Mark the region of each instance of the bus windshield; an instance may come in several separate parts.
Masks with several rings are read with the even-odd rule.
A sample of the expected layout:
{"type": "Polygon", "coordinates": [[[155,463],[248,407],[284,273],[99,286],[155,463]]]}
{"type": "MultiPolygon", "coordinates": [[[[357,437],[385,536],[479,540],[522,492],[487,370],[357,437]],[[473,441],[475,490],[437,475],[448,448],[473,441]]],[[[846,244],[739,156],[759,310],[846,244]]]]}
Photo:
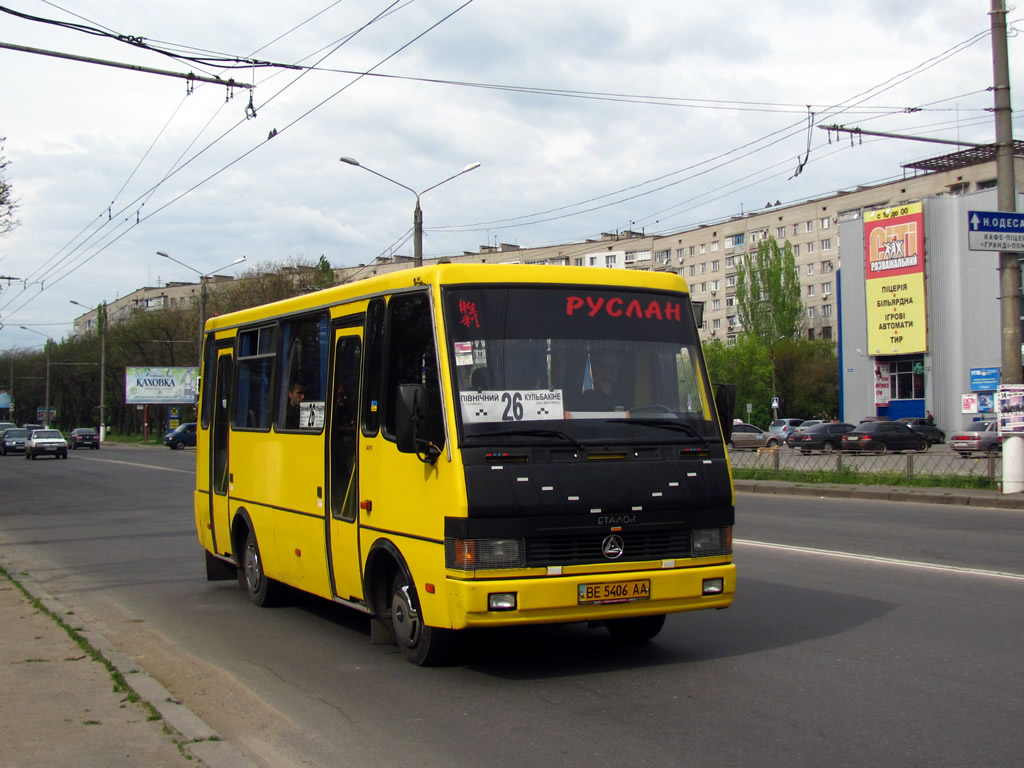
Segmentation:
{"type": "Polygon", "coordinates": [[[455,400],[461,438],[469,442],[502,440],[522,436],[584,443],[597,441],[704,442],[719,435],[689,298],[681,293],[587,286],[536,286],[477,285],[444,288],[442,294],[455,400]]]}

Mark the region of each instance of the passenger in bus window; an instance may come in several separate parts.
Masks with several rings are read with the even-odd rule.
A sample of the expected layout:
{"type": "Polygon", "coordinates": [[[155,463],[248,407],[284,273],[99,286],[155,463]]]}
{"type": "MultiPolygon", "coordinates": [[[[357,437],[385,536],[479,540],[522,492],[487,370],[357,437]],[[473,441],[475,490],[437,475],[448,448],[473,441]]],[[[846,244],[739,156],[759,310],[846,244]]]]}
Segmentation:
{"type": "Polygon", "coordinates": [[[305,400],[305,388],[302,382],[296,381],[290,387],[288,393],[288,402],[286,408],[285,428],[290,429],[298,429],[300,424],[300,404],[305,400]]]}
{"type": "Polygon", "coordinates": [[[590,388],[584,390],[581,400],[582,406],[581,410],[605,411],[612,410],[617,406],[625,407],[626,403],[621,388],[620,381],[621,361],[618,355],[612,351],[605,350],[594,353],[590,359],[592,382],[584,382],[592,384],[590,388]]]}

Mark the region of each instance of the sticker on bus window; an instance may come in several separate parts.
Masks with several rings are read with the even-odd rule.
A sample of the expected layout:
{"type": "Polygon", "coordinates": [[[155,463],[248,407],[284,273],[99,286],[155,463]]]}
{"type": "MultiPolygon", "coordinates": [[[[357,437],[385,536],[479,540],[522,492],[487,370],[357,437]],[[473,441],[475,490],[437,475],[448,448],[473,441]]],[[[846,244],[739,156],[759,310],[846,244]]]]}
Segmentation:
{"type": "Polygon", "coordinates": [[[563,395],[561,390],[486,390],[474,392],[460,392],[462,416],[464,423],[494,423],[564,419],[563,395]]]}
{"type": "Polygon", "coordinates": [[[454,342],[454,349],[455,364],[460,367],[473,364],[473,342],[454,342]]]}
{"type": "Polygon", "coordinates": [[[299,404],[299,428],[305,430],[322,430],[325,420],[325,401],[304,401],[299,404]]]}

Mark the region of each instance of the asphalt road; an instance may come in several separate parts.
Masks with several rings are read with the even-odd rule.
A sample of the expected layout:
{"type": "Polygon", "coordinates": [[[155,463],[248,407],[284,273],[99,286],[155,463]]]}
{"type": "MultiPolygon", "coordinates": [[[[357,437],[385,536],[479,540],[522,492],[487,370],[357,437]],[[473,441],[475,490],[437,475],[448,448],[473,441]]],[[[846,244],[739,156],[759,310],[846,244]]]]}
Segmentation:
{"type": "Polygon", "coordinates": [[[175,696],[261,765],[368,766],[676,765],[685,766],[1019,766],[1024,752],[1024,659],[1024,513],[856,500],[740,495],[736,531],[739,592],[730,610],[673,616],[653,644],[624,652],[603,633],[576,626],[478,633],[466,637],[460,663],[440,669],[415,668],[393,650],[370,645],[366,618],[318,600],[302,599],[283,609],[256,609],[232,583],[207,583],[191,517],[192,451],[109,446],[98,452],[74,452],[67,461],[0,458],[0,555],[41,582],[87,626],[96,627],[172,691],[175,696]]]}

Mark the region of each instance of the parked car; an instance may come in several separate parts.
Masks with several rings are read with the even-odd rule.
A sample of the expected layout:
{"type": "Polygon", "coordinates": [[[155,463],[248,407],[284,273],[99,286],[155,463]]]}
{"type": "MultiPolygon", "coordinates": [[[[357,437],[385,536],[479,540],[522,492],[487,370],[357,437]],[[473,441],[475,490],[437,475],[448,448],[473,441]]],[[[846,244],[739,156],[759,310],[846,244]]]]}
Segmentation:
{"type": "Polygon", "coordinates": [[[732,434],[727,444],[728,450],[754,449],[764,447],[779,447],[783,441],[777,436],[763,430],[753,425],[741,422],[732,426],[732,434]]]}
{"type": "Polygon", "coordinates": [[[780,442],[785,441],[789,434],[803,423],[803,419],[789,418],[779,418],[772,421],[769,426],[769,432],[777,436],[780,442]]]}
{"type": "Polygon", "coordinates": [[[795,431],[806,429],[819,424],[826,423],[824,420],[812,419],[801,422],[799,426],[795,428],[794,432],[795,431]]]}
{"type": "Polygon", "coordinates": [[[164,439],[164,444],[170,448],[179,450],[183,449],[187,446],[194,447],[196,444],[196,423],[191,422],[189,423],[183,423],[175,429],[167,433],[164,439]]]}
{"type": "Polygon", "coordinates": [[[890,451],[914,451],[923,452],[928,450],[930,443],[926,437],[905,424],[889,420],[861,422],[854,430],[846,433],[842,437],[842,450],[886,453],[890,451]]]}
{"type": "Polygon", "coordinates": [[[843,435],[857,429],[854,425],[841,422],[819,422],[806,428],[803,425],[787,437],[786,442],[790,448],[799,450],[804,453],[812,451],[821,451],[825,453],[830,453],[841,448],[843,435]]]}
{"type": "Polygon", "coordinates": [[[99,436],[95,429],[89,428],[77,428],[72,430],[69,436],[69,442],[71,449],[85,448],[96,449],[100,449],[100,443],[99,436]]]}
{"type": "Polygon", "coordinates": [[[0,448],[4,457],[10,453],[24,453],[26,440],[28,439],[29,431],[23,428],[13,427],[5,430],[2,438],[0,448]]]}
{"type": "Polygon", "coordinates": [[[39,456],[52,455],[56,458],[68,459],[68,444],[60,431],[55,429],[36,429],[31,432],[25,444],[26,459],[35,459],[39,456]]]}
{"type": "Polygon", "coordinates": [[[935,426],[933,422],[921,417],[905,417],[898,419],[898,422],[906,424],[927,437],[932,444],[940,444],[944,443],[946,438],[945,434],[942,430],[935,426]]]}
{"type": "Polygon", "coordinates": [[[949,439],[950,447],[962,456],[966,457],[973,453],[993,454],[1002,450],[1002,439],[998,433],[998,421],[993,420],[984,422],[977,422],[966,430],[953,433],[949,439]]]}

